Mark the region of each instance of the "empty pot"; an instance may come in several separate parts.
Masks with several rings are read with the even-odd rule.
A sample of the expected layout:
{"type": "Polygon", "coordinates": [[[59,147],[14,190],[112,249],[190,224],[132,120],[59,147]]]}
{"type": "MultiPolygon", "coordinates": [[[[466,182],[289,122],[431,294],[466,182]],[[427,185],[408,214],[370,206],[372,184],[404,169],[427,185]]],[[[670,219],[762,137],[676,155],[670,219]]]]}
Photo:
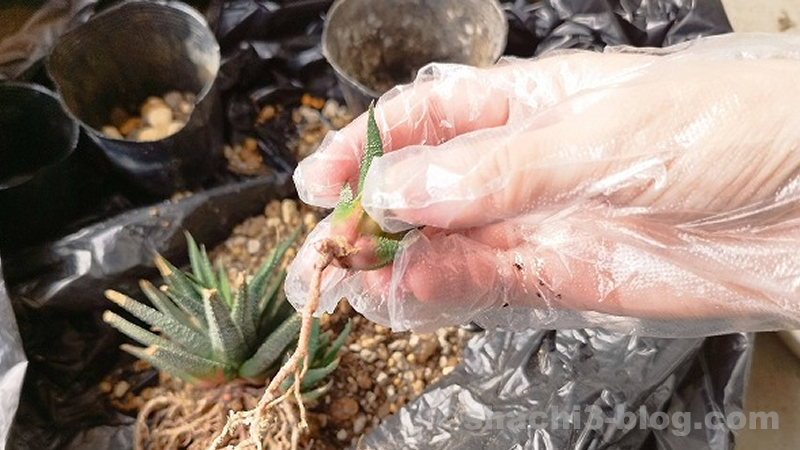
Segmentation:
{"type": "Polygon", "coordinates": [[[322,38],[323,53],[335,71],[348,106],[356,114],[363,112],[372,101],[394,86],[412,81],[418,69],[431,62],[460,63],[479,67],[493,64],[503,53],[507,39],[508,25],[504,12],[496,0],[400,0],[386,1],[364,0],[336,0],[326,16],[322,38]]]}

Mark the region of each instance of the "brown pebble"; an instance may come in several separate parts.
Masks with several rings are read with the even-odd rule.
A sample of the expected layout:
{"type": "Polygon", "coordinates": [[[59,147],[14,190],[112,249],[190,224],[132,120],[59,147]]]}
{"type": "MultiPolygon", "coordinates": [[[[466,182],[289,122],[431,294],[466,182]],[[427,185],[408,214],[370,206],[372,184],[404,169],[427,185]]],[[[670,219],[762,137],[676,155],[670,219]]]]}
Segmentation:
{"type": "Polygon", "coordinates": [[[372,379],[366,374],[362,373],[358,375],[357,374],[356,381],[357,383],[360,388],[364,390],[368,390],[372,388],[373,383],[372,379]]]}
{"type": "Polygon", "coordinates": [[[111,125],[118,128],[122,126],[129,118],[129,114],[123,109],[119,107],[114,107],[110,112],[109,117],[111,125]]]}
{"type": "Polygon", "coordinates": [[[359,410],[359,405],[357,401],[350,397],[343,397],[338,399],[331,405],[330,412],[333,419],[338,422],[343,422],[351,418],[357,414],[359,410]]]}
{"type": "Polygon", "coordinates": [[[113,396],[117,398],[122,398],[128,391],[130,387],[129,383],[125,381],[120,381],[114,386],[113,391],[113,396]]]}
{"type": "Polygon", "coordinates": [[[135,117],[131,117],[126,120],[123,124],[118,127],[119,131],[122,135],[127,136],[140,127],[141,121],[135,117]]]}

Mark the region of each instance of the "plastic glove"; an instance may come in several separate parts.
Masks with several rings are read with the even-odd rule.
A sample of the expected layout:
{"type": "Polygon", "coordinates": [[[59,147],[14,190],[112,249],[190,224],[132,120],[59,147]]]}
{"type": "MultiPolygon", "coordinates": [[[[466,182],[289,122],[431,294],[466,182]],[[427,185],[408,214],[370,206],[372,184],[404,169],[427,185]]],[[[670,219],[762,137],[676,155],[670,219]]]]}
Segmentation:
{"type": "MultiPolygon", "coordinates": [[[[667,49],[613,48],[602,54],[582,52],[561,53],[533,60],[510,60],[488,70],[451,65],[428,65],[412,85],[397,88],[381,98],[375,110],[388,154],[373,163],[366,181],[362,204],[387,232],[409,230],[392,265],[374,272],[354,272],[330,266],[325,273],[320,310],[331,311],[342,297],[368,318],[397,330],[412,329],[424,331],[474,320],[485,326],[560,328],[599,326],[644,334],[677,337],[798,327],[800,323],[800,68],[800,38],[781,35],[729,35],[702,39],[667,49]]],[[[300,164],[294,178],[302,200],[312,204],[332,207],[343,184],[355,180],[365,132],[364,116],[327,138],[317,153],[300,164]]],[[[330,235],[327,220],[313,231],[290,268],[286,285],[287,297],[297,308],[304,303],[317,241],[330,235]]]]}

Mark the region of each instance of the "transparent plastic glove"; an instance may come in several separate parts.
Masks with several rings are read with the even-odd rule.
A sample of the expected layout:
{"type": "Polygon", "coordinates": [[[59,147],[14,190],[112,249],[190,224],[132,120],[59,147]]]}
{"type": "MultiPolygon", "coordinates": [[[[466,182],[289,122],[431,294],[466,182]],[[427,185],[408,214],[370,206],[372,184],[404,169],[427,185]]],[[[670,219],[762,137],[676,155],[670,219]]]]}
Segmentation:
{"type": "MultiPolygon", "coordinates": [[[[428,330],[474,320],[486,326],[561,328],[596,326],[662,336],[691,336],[800,326],[800,82],[800,38],[781,35],[725,35],[666,49],[611,48],[603,54],[572,52],[531,60],[510,60],[488,70],[438,64],[425,68],[412,85],[397,88],[382,98],[375,110],[388,154],[374,162],[366,179],[362,205],[386,232],[409,230],[392,265],[374,272],[354,272],[331,266],[325,273],[320,309],[330,311],[342,297],[370,319],[396,329],[428,330]]],[[[342,184],[356,180],[366,121],[362,116],[345,129],[329,136],[318,152],[299,166],[294,178],[303,201],[332,207],[342,184]]],[[[304,303],[315,242],[329,235],[326,221],[314,231],[290,268],[286,286],[288,298],[296,307],[304,303]]]]}

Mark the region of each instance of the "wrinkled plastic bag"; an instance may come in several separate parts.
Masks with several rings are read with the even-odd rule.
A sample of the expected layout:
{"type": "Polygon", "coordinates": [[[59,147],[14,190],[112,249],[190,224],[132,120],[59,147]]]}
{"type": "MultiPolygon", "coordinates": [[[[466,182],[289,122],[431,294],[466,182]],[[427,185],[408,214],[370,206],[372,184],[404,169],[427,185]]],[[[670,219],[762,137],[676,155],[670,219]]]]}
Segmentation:
{"type": "Polygon", "coordinates": [[[419,397],[391,416],[359,442],[357,450],[409,450],[556,449],[561,450],[594,449],[723,450],[734,449],[737,417],[742,417],[742,402],[753,344],[753,335],[737,334],[706,339],[658,339],[608,333],[598,330],[530,331],[519,332],[492,332],[472,339],[465,348],[463,362],[453,373],[431,386],[419,397]],[[669,416],[669,426],[661,426],[657,418],[663,414],[669,416]],[[716,423],[709,414],[723,419],[716,423]]]}
{"type": "Polygon", "coordinates": [[[59,36],[66,30],[86,20],[92,13],[97,0],[52,0],[46,2],[30,17],[19,31],[0,40],[0,79],[15,79],[28,76],[37,70],[38,63],[49,54],[59,36]]]}
{"type": "Polygon", "coordinates": [[[2,326],[0,326],[0,448],[5,446],[14,415],[13,413],[17,408],[27,363],[11,305],[2,275],[2,263],[0,263],[0,318],[2,318],[2,326]]]}
{"type": "MultiPolygon", "coordinates": [[[[152,261],[156,251],[175,262],[186,261],[185,229],[200,242],[221,242],[239,222],[259,213],[272,198],[285,198],[292,193],[288,174],[271,174],[243,182],[213,188],[179,200],[136,209],[83,229],[54,243],[14,255],[6,260],[5,273],[14,303],[25,348],[31,363],[22,403],[8,448],[59,448],[74,438],[75,434],[86,428],[124,421],[104,401],[97,385],[119,360],[118,346],[122,341],[118,333],[104,324],[100,314],[109,307],[102,292],[110,287],[135,292],[139,278],[156,278],[157,271],[152,261]]],[[[96,432],[92,439],[111,438],[96,432]]]]}
{"type": "MultiPolygon", "coordinates": [[[[324,280],[320,311],[331,311],[342,297],[368,318],[397,330],[423,331],[475,321],[486,327],[584,328],[598,326],[617,331],[666,337],[706,336],[741,331],[792,329],[800,327],[800,226],[800,194],[796,178],[800,159],[794,147],[800,127],[795,80],[800,74],[800,36],[731,34],[702,39],[664,49],[609,48],[605,54],[572,51],[532,60],[514,60],[488,70],[452,65],[429,65],[412,85],[397,88],[383,97],[375,110],[388,153],[373,162],[365,181],[362,205],[387,233],[407,232],[392,266],[374,273],[329,267],[324,280]]],[[[364,132],[363,115],[359,124],[329,137],[322,149],[299,165],[294,177],[301,199],[314,205],[332,206],[349,174],[355,175],[364,132]]],[[[286,294],[297,308],[305,302],[311,265],[317,261],[316,243],[331,233],[329,219],[317,226],[289,270],[286,294]]]]}

